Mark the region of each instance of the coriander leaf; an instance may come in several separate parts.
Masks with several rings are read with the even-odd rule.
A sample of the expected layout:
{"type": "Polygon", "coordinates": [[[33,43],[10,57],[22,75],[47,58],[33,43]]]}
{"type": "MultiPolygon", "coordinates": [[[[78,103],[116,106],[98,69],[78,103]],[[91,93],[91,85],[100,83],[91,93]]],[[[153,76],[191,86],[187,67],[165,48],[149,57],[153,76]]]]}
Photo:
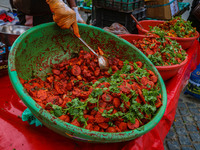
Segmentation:
{"type": "Polygon", "coordinates": [[[97,98],[89,97],[87,100],[88,102],[93,103],[97,103],[98,101],[98,99],[97,98]]]}
{"type": "Polygon", "coordinates": [[[127,95],[122,93],[121,95],[121,99],[125,101],[126,102],[128,102],[130,98],[126,96],[127,95]]]}
{"type": "Polygon", "coordinates": [[[102,95],[103,93],[103,89],[99,88],[97,88],[93,90],[91,94],[92,97],[96,97],[102,95]]]}
{"type": "Polygon", "coordinates": [[[109,91],[115,93],[120,93],[120,89],[115,85],[111,85],[109,88],[109,91]]]}
{"type": "Polygon", "coordinates": [[[156,111],[156,106],[153,106],[146,103],[147,104],[145,104],[142,106],[141,107],[142,111],[146,113],[146,114],[150,114],[154,115],[156,111]]]}
{"type": "Polygon", "coordinates": [[[113,74],[112,68],[110,67],[108,71],[109,74],[113,74]]]}

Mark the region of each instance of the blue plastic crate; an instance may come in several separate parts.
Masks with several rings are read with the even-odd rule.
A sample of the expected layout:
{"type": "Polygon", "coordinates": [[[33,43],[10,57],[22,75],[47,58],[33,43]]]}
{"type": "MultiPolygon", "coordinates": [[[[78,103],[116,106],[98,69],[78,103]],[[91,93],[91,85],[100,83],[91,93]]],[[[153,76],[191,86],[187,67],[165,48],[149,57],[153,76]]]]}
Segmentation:
{"type": "Polygon", "coordinates": [[[190,4],[191,3],[178,2],[179,11],[182,11],[184,8],[188,8],[189,10],[190,4]]]}

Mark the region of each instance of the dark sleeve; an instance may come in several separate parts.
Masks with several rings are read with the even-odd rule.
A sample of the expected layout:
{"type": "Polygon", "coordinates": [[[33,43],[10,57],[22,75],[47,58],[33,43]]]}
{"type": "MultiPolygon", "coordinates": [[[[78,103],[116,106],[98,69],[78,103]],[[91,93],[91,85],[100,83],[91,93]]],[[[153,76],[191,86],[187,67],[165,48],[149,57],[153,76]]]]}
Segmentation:
{"type": "Polygon", "coordinates": [[[26,15],[37,16],[37,15],[41,15],[50,14],[51,12],[49,6],[46,2],[46,0],[13,0],[13,4],[15,8],[17,8],[18,11],[22,12],[26,15]]]}
{"type": "Polygon", "coordinates": [[[191,8],[192,11],[200,1],[200,0],[193,0],[191,8]]]}
{"type": "Polygon", "coordinates": [[[46,2],[46,0],[31,0],[31,6],[32,4],[31,10],[31,14],[36,15],[42,15],[51,14],[51,11],[49,6],[46,2]]]}

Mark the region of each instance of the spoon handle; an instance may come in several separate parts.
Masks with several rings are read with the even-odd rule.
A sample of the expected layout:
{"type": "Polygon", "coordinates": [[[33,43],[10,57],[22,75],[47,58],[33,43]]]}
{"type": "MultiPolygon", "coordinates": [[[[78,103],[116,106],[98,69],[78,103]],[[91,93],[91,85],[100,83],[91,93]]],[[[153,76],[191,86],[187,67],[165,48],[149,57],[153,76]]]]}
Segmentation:
{"type": "MultiPolygon", "coordinates": [[[[94,53],[97,57],[99,56],[86,42],[80,37],[79,37],[74,34],[87,48],[88,46],[88,49],[94,53]]],[[[73,33],[73,28],[71,27],[70,28],[70,29],[73,33]]]]}
{"type": "Polygon", "coordinates": [[[131,14],[132,19],[143,29],[144,29],[142,26],[135,17],[131,14]]]}
{"type": "Polygon", "coordinates": [[[86,46],[87,46],[89,50],[93,52],[97,57],[99,56],[87,43],[81,38],[78,37],[81,42],[86,46]]]}

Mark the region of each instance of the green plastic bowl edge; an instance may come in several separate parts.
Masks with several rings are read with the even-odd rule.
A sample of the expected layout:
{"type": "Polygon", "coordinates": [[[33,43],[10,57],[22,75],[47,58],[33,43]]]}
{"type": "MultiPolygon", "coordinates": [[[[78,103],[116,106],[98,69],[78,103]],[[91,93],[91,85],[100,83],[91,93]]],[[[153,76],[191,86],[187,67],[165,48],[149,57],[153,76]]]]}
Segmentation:
{"type": "MultiPolygon", "coordinates": [[[[43,122],[47,126],[50,128],[52,127],[60,129],[58,130],[59,131],[55,130],[54,131],[59,133],[70,138],[91,142],[109,143],[120,142],[131,140],[143,135],[148,132],[156,126],[161,119],[164,114],[166,108],[167,102],[167,95],[165,85],[163,80],[158,71],[148,58],[141,52],[136,48],[137,51],[146,58],[146,60],[152,67],[154,71],[157,75],[161,86],[162,100],[163,105],[162,105],[156,113],[160,115],[155,115],[153,119],[148,123],[137,129],[130,131],[115,133],[111,133],[91,131],[73,125],[69,123],[64,122],[57,118],[53,116],[34,101],[28,94],[25,90],[20,81],[18,77],[17,71],[12,68],[15,68],[15,62],[14,55],[20,43],[26,36],[26,35],[31,33],[40,28],[51,26],[56,26],[56,24],[54,23],[46,23],[33,27],[22,34],[16,39],[11,48],[9,56],[8,67],[8,71],[10,79],[11,82],[15,90],[18,95],[22,100],[24,103],[33,113],[40,121],[45,121],[48,123],[43,122]],[[67,132],[63,133],[60,133],[59,130],[64,130],[67,132]],[[82,131],[81,132],[83,133],[76,133],[78,132],[82,131]]],[[[84,24],[78,24],[79,26],[88,27],[100,30],[102,32],[104,32],[111,35],[115,38],[117,38],[121,40],[131,47],[135,48],[135,46],[134,46],[127,41],[111,33],[99,28],[93,26],[89,26],[84,24]]]]}

